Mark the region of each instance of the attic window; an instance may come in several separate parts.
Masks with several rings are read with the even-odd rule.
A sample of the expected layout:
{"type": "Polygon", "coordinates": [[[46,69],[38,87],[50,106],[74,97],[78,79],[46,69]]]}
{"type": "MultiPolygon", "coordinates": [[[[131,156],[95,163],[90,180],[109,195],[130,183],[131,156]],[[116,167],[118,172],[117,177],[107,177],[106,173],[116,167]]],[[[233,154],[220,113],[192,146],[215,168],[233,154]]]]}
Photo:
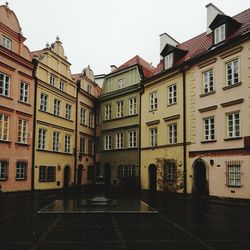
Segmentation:
{"type": "Polygon", "coordinates": [[[225,40],[225,24],[224,24],[220,26],[214,30],[214,44],[216,44],[220,43],[220,42],[225,40]]]}
{"type": "Polygon", "coordinates": [[[4,36],[3,35],[2,44],[5,48],[6,48],[10,50],[11,48],[11,40],[8,38],[4,36]]]}
{"type": "Polygon", "coordinates": [[[172,67],[173,65],[173,53],[170,53],[172,54],[168,54],[167,57],[166,55],[164,61],[165,59],[165,70],[172,67]]]}

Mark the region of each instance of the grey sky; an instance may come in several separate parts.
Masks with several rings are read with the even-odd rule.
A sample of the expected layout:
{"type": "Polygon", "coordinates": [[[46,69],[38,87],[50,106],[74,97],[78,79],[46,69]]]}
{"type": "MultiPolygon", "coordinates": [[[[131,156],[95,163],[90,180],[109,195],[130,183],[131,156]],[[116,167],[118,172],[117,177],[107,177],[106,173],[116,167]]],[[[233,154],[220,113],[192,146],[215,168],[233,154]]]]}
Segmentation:
{"type": "MultiPolygon", "coordinates": [[[[159,63],[159,34],[166,32],[181,43],[205,31],[206,29],[206,10],[205,6],[210,0],[116,0],[16,0],[9,0],[9,6],[16,14],[21,25],[24,36],[27,38],[25,44],[28,45],[31,51],[41,49],[45,47],[46,42],[51,43],[55,41],[57,35],[59,35],[68,58],[72,65],[71,68],[72,73],[78,73],[89,64],[96,74],[109,73],[111,64],[120,65],[137,54],[155,66],[159,63]]],[[[249,0],[215,0],[210,1],[219,8],[226,14],[231,16],[249,8],[249,0]]],[[[7,2],[0,0],[0,4],[7,2]]]]}

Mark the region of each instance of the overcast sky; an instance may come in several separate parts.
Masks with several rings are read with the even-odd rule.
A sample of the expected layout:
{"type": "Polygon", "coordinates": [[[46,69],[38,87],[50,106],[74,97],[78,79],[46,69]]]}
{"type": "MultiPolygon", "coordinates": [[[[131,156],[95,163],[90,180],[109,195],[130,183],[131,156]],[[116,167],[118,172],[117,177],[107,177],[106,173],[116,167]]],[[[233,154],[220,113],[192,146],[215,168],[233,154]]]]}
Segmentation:
{"type": "MultiPolygon", "coordinates": [[[[159,63],[159,35],[165,32],[181,43],[205,31],[206,29],[206,10],[205,6],[211,1],[207,0],[92,0],[9,0],[9,6],[16,14],[19,20],[24,35],[27,39],[25,43],[29,47],[31,51],[43,49],[48,41],[50,43],[55,42],[57,34],[59,36],[64,48],[69,61],[72,64],[71,69],[72,73],[79,73],[85,66],[90,65],[95,74],[109,73],[111,64],[118,66],[125,62],[137,54],[155,66],[159,63]]],[[[228,15],[233,16],[250,7],[249,0],[213,0],[211,2],[228,15]]],[[[0,4],[7,2],[0,0],[0,4]]]]}

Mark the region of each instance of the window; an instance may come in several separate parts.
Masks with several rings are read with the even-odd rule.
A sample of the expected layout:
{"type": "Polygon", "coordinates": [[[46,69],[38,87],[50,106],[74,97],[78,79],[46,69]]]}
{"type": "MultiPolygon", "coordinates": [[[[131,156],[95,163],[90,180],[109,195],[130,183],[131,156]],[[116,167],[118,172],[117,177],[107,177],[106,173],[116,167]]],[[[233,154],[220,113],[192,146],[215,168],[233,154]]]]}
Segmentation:
{"type": "Polygon", "coordinates": [[[119,79],[118,82],[118,89],[120,89],[124,87],[124,80],[123,79],[119,79]]]}
{"type": "Polygon", "coordinates": [[[7,161],[0,161],[0,180],[7,180],[8,176],[7,173],[8,167],[7,169],[8,163],[7,161]]]}
{"type": "Polygon", "coordinates": [[[47,169],[47,181],[50,182],[54,182],[56,179],[56,167],[52,166],[48,166],[47,169]]]}
{"type": "Polygon", "coordinates": [[[170,54],[166,56],[165,57],[165,70],[172,67],[173,65],[173,53],[170,54]]]}
{"type": "Polygon", "coordinates": [[[92,87],[89,83],[87,86],[87,92],[91,94],[92,87]]]}
{"type": "Polygon", "coordinates": [[[157,108],[157,92],[154,92],[150,94],[150,111],[156,110],[157,108]]]}
{"type": "Polygon", "coordinates": [[[169,86],[168,89],[168,105],[171,105],[176,103],[177,101],[177,95],[176,90],[177,92],[177,88],[176,84],[169,86]]]}
{"type": "Polygon", "coordinates": [[[212,69],[205,72],[204,71],[202,77],[203,79],[203,94],[205,94],[213,91],[214,90],[213,75],[213,70],[212,69]]]}
{"type": "Polygon", "coordinates": [[[51,74],[50,77],[50,81],[49,81],[51,86],[55,86],[56,84],[57,79],[56,76],[51,74]]]}
{"type": "Polygon", "coordinates": [[[67,134],[65,136],[65,153],[70,153],[71,149],[71,135],[67,134]]]}
{"type": "Polygon", "coordinates": [[[65,82],[62,80],[60,80],[59,87],[60,90],[63,91],[64,91],[65,87],[65,82]]]}
{"type": "Polygon", "coordinates": [[[94,116],[92,112],[89,112],[89,127],[92,128],[94,127],[94,116]]]}
{"type": "Polygon", "coordinates": [[[111,135],[105,135],[104,138],[104,150],[111,150],[111,135]]]}
{"type": "Polygon", "coordinates": [[[170,124],[172,125],[168,125],[169,142],[169,144],[173,144],[177,143],[177,124],[170,124]]]}
{"type": "Polygon", "coordinates": [[[110,120],[111,118],[111,104],[107,104],[109,105],[105,105],[105,120],[110,120]]]}
{"type": "Polygon", "coordinates": [[[27,120],[19,119],[18,128],[18,143],[22,143],[27,144],[27,136],[28,126],[28,122],[27,120]]]}
{"type": "Polygon", "coordinates": [[[48,97],[46,94],[42,93],[41,92],[40,99],[40,110],[47,112],[45,111],[47,111],[48,97]]]}
{"type": "Polygon", "coordinates": [[[134,96],[134,98],[130,98],[129,101],[129,115],[132,115],[137,113],[137,100],[134,96]]]}
{"type": "Polygon", "coordinates": [[[129,148],[133,148],[137,146],[137,135],[136,131],[129,131],[128,134],[129,148]]]}
{"type": "Polygon", "coordinates": [[[45,182],[46,180],[46,166],[40,166],[39,169],[39,182],[45,182]]]}
{"type": "Polygon", "coordinates": [[[27,83],[21,82],[20,85],[20,92],[19,101],[26,103],[28,103],[29,86],[27,83]]]}
{"type": "Polygon", "coordinates": [[[177,169],[176,164],[174,160],[166,160],[164,163],[164,172],[165,180],[169,181],[173,180],[176,180],[177,178],[177,169]]]}
{"type": "Polygon", "coordinates": [[[88,139],[88,154],[91,155],[93,154],[93,140],[92,139],[88,139]]]}
{"type": "Polygon", "coordinates": [[[215,139],[215,132],[214,117],[208,117],[210,118],[206,118],[203,120],[204,132],[204,141],[210,141],[215,139]]]}
{"type": "Polygon", "coordinates": [[[220,26],[214,30],[214,44],[216,44],[220,42],[225,40],[225,24],[224,24],[220,26]]]}
{"type": "Polygon", "coordinates": [[[241,185],[241,173],[240,171],[241,165],[240,161],[228,161],[230,162],[226,162],[227,166],[227,170],[228,186],[236,187],[240,187],[241,185]]]}
{"type": "Polygon", "coordinates": [[[54,151],[58,152],[59,150],[59,139],[60,133],[55,131],[53,133],[53,151],[54,151]]]}
{"type": "Polygon", "coordinates": [[[235,113],[227,114],[227,137],[230,138],[235,138],[240,136],[240,113],[238,112],[235,113]]]}
{"type": "Polygon", "coordinates": [[[116,149],[120,149],[123,148],[123,133],[117,133],[116,136],[116,149]]]}
{"type": "Polygon", "coordinates": [[[82,136],[80,136],[80,154],[84,154],[85,152],[85,138],[82,136]]]}
{"type": "Polygon", "coordinates": [[[27,163],[25,162],[17,162],[16,167],[16,180],[24,180],[26,179],[27,163]]]}
{"type": "Polygon", "coordinates": [[[61,101],[57,99],[54,99],[54,115],[55,115],[59,116],[60,114],[60,105],[61,101]]]}
{"type": "Polygon", "coordinates": [[[117,104],[117,117],[123,117],[123,101],[118,101],[117,104]]]}
{"type": "Polygon", "coordinates": [[[65,118],[70,120],[71,118],[71,116],[72,106],[68,104],[66,104],[66,109],[65,118]]]}
{"type": "Polygon", "coordinates": [[[237,83],[239,83],[239,60],[237,59],[227,63],[226,66],[226,82],[227,86],[229,86],[233,85],[237,83]]]}
{"type": "Polygon", "coordinates": [[[119,167],[119,174],[120,178],[133,177],[134,177],[136,172],[136,168],[135,165],[122,165],[120,166],[119,167]]]}
{"type": "Polygon", "coordinates": [[[80,112],[80,124],[84,125],[86,121],[86,110],[85,109],[81,107],[80,112]]]}
{"type": "Polygon", "coordinates": [[[154,128],[150,129],[150,143],[151,147],[157,146],[157,128],[154,128]]]}
{"type": "Polygon", "coordinates": [[[2,43],[3,47],[4,47],[10,50],[11,49],[11,45],[12,43],[11,39],[10,39],[5,36],[3,36],[2,43]]]}
{"type": "Polygon", "coordinates": [[[46,133],[47,133],[46,129],[39,128],[38,139],[38,149],[45,149],[46,143],[46,133]]]}
{"type": "Polygon", "coordinates": [[[0,95],[7,96],[11,95],[10,94],[10,77],[7,75],[3,73],[0,73],[0,95]]]}
{"type": "Polygon", "coordinates": [[[7,141],[8,141],[9,127],[9,116],[2,114],[0,114],[0,140],[7,141]]]}

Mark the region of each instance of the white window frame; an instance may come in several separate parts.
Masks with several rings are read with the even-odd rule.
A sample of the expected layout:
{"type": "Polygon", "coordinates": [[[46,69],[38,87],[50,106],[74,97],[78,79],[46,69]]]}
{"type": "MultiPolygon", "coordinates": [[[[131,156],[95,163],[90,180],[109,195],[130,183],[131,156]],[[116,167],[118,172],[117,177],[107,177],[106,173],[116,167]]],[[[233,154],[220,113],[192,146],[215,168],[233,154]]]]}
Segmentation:
{"type": "Polygon", "coordinates": [[[86,109],[82,107],[81,106],[80,113],[80,123],[81,125],[85,125],[86,121],[86,109]]]}
{"type": "Polygon", "coordinates": [[[60,147],[60,132],[56,131],[53,131],[53,136],[52,140],[53,144],[52,150],[56,152],[58,152],[60,147]]]}
{"type": "Polygon", "coordinates": [[[65,134],[65,153],[70,153],[71,151],[71,135],[69,134],[65,134]]]}
{"type": "Polygon", "coordinates": [[[209,93],[213,91],[214,91],[214,73],[213,69],[210,69],[202,73],[202,93],[205,94],[209,93]]]}
{"type": "Polygon", "coordinates": [[[136,172],[136,169],[135,165],[121,165],[119,166],[120,170],[119,168],[120,174],[120,178],[134,177],[136,172]]]}
{"type": "Polygon", "coordinates": [[[240,161],[229,161],[231,162],[227,162],[227,186],[230,187],[240,187],[242,186],[241,181],[241,165],[240,161]]]}
{"type": "Polygon", "coordinates": [[[50,73],[50,77],[49,82],[51,86],[55,87],[57,82],[57,77],[55,75],[51,74],[50,73]]]}
{"type": "Polygon", "coordinates": [[[48,95],[44,94],[46,93],[41,93],[40,98],[40,110],[46,112],[47,110],[48,99],[48,95]]]}
{"type": "Polygon", "coordinates": [[[20,90],[19,101],[26,103],[28,103],[29,95],[29,84],[25,83],[26,82],[21,82],[20,85],[20,90]]]}
{"type": "Polygon", "coordinates": [[[177,103],[177,85],[175,84],[171,84],[173,85],[168,86],[168,105],[172,105],[177,103]]]}
{"type": "Polygon", "coordinates": [[[111,148],[112,143],[111,145],[112,138],[111,135],[105,135],[104,138],[104,150],[111,150],[112,146],[111,148]]]}
{"type": "Polygon", "coordinates": [[[149,94],[150,106],[150,111],[158,110],[157,109],[158,105],[157,92],[156,90],[155,92],[153,92],[149,94]]]}
{"type": "Polygon", "coordinates": [[[129,115],[133,115],[137,113],[137,98],[135,97],[131,98],[129,98],[129,115]]]}
{"type": "Polygon", "coordinates": [[[173,53],[169,53],[171,54],[166,55],[164,59],[165,70],[171,68],[173,65],[173,53]]]}
{"type": "Polygon", "coordinates": [[[150,146],[153,147],[157,146],[158,142],[157,144],[157,138],[158,140],[157,136],[158,138],[157,132],[158,134],[158,129],[156,128],[151,128],[150,131],[150,146]]]}
{"type": "Polygon", "coordinates": [[[214,30],[214,44],[217,44],[225,40],[226,36],[226,27],[224,23],[223,25],[222,25],[218,27],[214,30]]]}
{"type": "Polygon", "coordinates": [[[12,42],[13,41],[9,38],[3,35],[2,39],[2,43],[3,47],[7,48],[7,49],[11,50],[12,42]]]}
{"type": "Polygon", "coordinates": [[[172,123],[174,124],[169,124],[168,127],[168,143],[171,144],[176,144],[177,142],[177,123],[172,123]]]}
{"type": "Polygon", "coordinates": [[[89,128],[94,128],[94,113],[93,112],[89,112],[89,128]]]}
{"type": "Polygon", "coordinates": [[[27,167],[27,162],[20,162],[22,161],[16,163],[16,180],[24,180],[26,179],[27,167]]]}
{"type": "Polygon", "coordinates": [[[231,86],[240,82],[240,65],[239,60],[238,58],[226,63],[226,86],[231,86]]]}
{"type": "Polygon", "coordinates": [[[85,154],[85,141],[86,141],[84,136],[80,136],[80,154],[83,154],[81,155],[85,154]]]}
{"type": "Polygon", "coordinates": [[[70,104],[66,104],[65,109],[65,118],[69,120],[71,120],[72,112],[72,106],[70,104]]]}
{"type": "Polygon", "coordinates": [[[54,115],[59,116],[60,116],[60,107],[61,101],[57,99],[54,99],[54,115]]]}
{"type": "Polygon", "coordinates": [[[39,128],[38,137],[38,149],[45,150],[46,148],[46,144],[47,130],[43,128],[39,128]]]}
{"type": "Polygon", "coordinates": [[[123,101],[118,101],[117,104],[117,118],[123,117],[123,110],[124,104],[123,106],[123,101]]]}
{"type": "Polygon", "coordinates": [[[0,160],[0,181],[5,180],[9,179],[8,178],[8,161],[2,160],[0,160]]]}
{"type": "Polygon", "coordinates": [[[235,112],[234,112],[226,114],[227,120],[227,138],[236,138],[240,137],[241,133],[241,127],[240,129],[241,124],[241,120],[240,113],[239,111],[235,112]]]}
{"type": "Polygon", "coordinates": [[[124,79],[122,78],[123,79],[119,79],[118,82],[118,89],[124,88],[124,79]]]}
{"type": "Polygon", "coordinates": [[[123,147],[123,133],[116,133],[116,149],[122,149],[123,147]]]}
{"type": "Polygon", "coordinates": [[[10,95],[10,76],[5,74],[1,72],[0,73],[0,95],[9,97],[10,95]]]}
{"type": "Polygon", "coordinates": [[[65,89],[65,83],[61,78],[59,85],[59,89],[62,91],[66,90],[65,89]]]}
{"type": "Polygon", "coordinates": [[[4,114],[0,114],[0,140],[3,141],[8,141],[9,137],[9,116],[4,114]]]}
{"type": "Polygon", "coordinates": [[[19,119],[18,124],[18,143],[27,144],[28,134],[28,121],[23,119],[19,119]]]}
{"type": "Polygon", "coordinates": [[[111,113],[112,115],[111,111],[112,113],[111,108],[111,104],[107,104],[106,106],[105,104],[105,112],[104,110],[105,114],[105,120],[111,120],[111,113]]]}
{"type": "Polygon", "coordinates": [[[133,131],[128,131],[128,147],[131,148],[136,148],[137,146],[137,131],[135,130],[131,130],[133,131]]]}
{"type": "Polygon", "coordinates": [[[92,86],[89,84],[87,84],[87,92],[91,94],[92,90],[92,86]]]}
{"type": "Polygon", "coordinates": [[[206,141],[211,141],[215,140],[215,118],[216,117],[213,116],[209,117],[203,118],[203,140],[206,141]]]}

